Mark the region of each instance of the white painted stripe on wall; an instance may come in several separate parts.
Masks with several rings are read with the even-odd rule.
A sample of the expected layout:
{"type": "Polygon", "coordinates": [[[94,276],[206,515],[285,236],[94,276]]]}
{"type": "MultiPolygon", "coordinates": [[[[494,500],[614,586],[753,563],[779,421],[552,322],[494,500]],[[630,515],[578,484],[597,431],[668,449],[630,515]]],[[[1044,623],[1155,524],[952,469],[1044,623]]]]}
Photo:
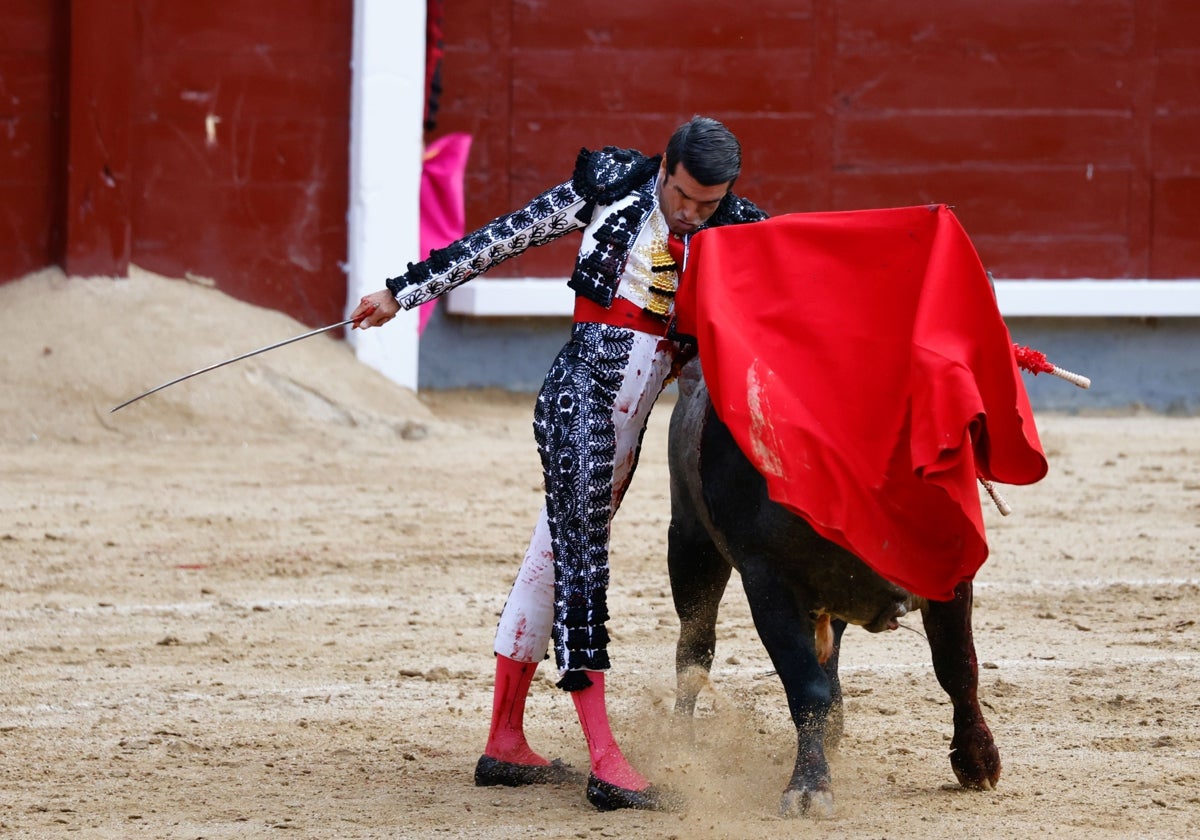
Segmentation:
{"type": "MultiPolygon", "coordinates": [[[[998,280],[995,284],[998,303],[1003,317],[1200,317],[1200,279],[1160,280],[1052,280],[1030,279],[1026,280],[998,280]]],[[[479,278],[447,294],[447,310],[450,314],[481,317],[571,316],[574,297],[564,278],[531,278],[497,279],[479,278]]]]}
{"type": "Polygon", "coordinates": [[[996,280],[996,292],[1001,314],[1007,317],[1200,317],[1200,280],[1103,280],[1089,279],[1067,280],[1033,280],[996,280]]]}
{"type": "Polygon", "coordinates": [[[486,317],[559,316],[572,316],[574,303],[574,292],[568,288],[566,278],[548,278],[496,279],[478,278],[449,292],[446,297],[447,311],[452,314],[486,317]]]}

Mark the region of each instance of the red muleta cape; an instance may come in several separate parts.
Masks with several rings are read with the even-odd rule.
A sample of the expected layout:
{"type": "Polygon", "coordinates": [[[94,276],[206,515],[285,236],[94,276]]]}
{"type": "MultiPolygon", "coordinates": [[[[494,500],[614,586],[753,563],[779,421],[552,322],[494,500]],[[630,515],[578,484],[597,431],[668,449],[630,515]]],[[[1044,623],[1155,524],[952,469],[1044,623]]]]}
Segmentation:
{"type": "Polygon", "coordinates": [[[766,478],[770,497],[807,519],[820,534],[854,552],[885,578],[925,598],[948,600],[959,582],[972,579],[988,554],[977,476],[1011,485],[1038,482],[1048,471],[1028,399],[1014,358],[1012,342],[978,255],[954,214],[944,205],[892,209],[783,215],[758,223],[709,229],[694,237],[675,305],[679,331],[697,337],[702,366],[715,409],[749,459],[766,478]]]}

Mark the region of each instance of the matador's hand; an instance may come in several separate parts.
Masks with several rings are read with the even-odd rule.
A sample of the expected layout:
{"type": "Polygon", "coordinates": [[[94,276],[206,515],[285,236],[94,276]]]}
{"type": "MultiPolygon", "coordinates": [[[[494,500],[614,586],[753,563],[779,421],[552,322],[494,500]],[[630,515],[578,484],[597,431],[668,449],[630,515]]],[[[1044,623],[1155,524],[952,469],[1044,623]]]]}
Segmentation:
{"type": "Polygon", "coordinates": [[[399,305],[389,290],[383,289],[363,297],[350,317],[354,320],[353,328],[360,329],[382,326],[394,318],[400,309],[399,305]]]}

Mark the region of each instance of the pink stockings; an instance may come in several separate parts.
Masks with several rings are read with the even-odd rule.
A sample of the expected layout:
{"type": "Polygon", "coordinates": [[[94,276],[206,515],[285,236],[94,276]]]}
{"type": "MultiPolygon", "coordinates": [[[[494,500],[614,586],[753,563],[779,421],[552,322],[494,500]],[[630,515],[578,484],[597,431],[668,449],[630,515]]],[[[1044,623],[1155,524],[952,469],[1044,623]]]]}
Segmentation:
{"type": "Polygon", "coordinates": [[[610,729],[605,700],[605,671],[588,671],[587,675],[593,683],[590,687],[571,693],[588,746],[592,774],[601,780],[625,789],[640,791],[649,787],[649,782],[629,764],[620,749],[610,729]]]}
{"type": "MultiPolygon", "coordinates": [[[[502,761],[525,765],[542,766],[550,763],[529,746],[523,731],[525,700],[538,664],[521,662],[497,654],[492,720],[485,755],[502,761]]],[[[628,763],[611,732],[605,701],[605,672],[587,671],[592,686],[570,693],[588,746],[591,771],[598,779],[623,788],[640,791],[648,787],[650,783],[628,763]]]]}
{"type": "Polygon", "coordinates": [[[497,654],[492,718],[485,755],[514,764],[544,766],[550,763],[532,750],[526,740],[523,729],[525,703],[529,688],[537,667],[537,663],[520,662],[497,654]]]}

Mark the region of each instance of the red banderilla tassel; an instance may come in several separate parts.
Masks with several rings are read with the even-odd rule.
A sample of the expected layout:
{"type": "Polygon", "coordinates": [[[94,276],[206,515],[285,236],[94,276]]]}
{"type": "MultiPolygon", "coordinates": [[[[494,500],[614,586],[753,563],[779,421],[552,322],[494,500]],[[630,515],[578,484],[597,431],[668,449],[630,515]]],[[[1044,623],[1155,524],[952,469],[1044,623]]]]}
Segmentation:
{"type": "Polygon", "coordinates": [[[1021,346],[1013,343],[1014,355],[1018,365],[1022,369],[1036,375],[1042,372],[1046,372],[1064,379],[1084,389],[1090,388],[1091,380],[1084,376],[1059,367],[1049,362],[1044,354],[1026,346],[1021,346]]]}

